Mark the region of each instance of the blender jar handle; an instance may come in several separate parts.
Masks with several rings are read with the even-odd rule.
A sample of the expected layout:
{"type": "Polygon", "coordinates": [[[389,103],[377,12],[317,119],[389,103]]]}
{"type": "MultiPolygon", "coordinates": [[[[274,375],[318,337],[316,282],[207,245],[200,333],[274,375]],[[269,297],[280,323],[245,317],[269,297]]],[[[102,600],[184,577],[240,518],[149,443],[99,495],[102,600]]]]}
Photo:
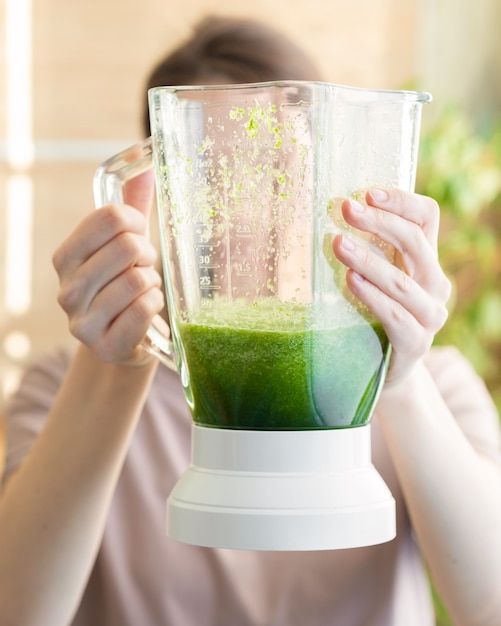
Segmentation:
{"type": "MultiPolygon", "coordinates": [[[[101,164],[94,176],[93,186],[95,207],[99,208],[107,204],[124,204],[123,188],[126,182],[152,169],[153,165],[151,137],[134,145],[115,155],[101,164]]],[[[158,314],[152,322],[142,342],[144,348],[172,369],[177,370],[175,363],[173,343],[169,338],[168,326],[158,314]]]]}

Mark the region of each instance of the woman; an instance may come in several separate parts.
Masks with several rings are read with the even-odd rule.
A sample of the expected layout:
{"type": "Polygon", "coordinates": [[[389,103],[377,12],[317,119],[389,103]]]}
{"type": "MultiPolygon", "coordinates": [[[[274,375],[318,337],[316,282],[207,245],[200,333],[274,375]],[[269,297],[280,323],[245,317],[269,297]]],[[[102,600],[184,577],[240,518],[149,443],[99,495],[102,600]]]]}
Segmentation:
{"type": "MultiPolygon", "coordinates": [[[[401,269],[359,249],[352,240],[339,236],[333,241],[334,254],[348,267],[347,286],[381,320],[394,348],[389,373],[373,419],[373,460],[397,501],[397,539],[385,544],[351,550],[302,553],[216,550],[180,544],[164,536],[165,500],[189,461],[190,420],[178,377],[142,350],[140,343],[152,318],[163,306],[159,275],[154,268],[156,255],[146,236],[152,189],[137,181],[128,188],[127,205],[92,211],[53,255],[61,285],[59,301],[80,344],[74,353],[50,356],[31,366],[7,410],[9,437],[5,489],[0,502],[0,610],[4,624],[136,626],[244,625],[431,626],[434,622],[425,562],[457,626],[501,624],[501,444],[497,413],[483,384],[455,349],[430,349],[434,335],[445,324],[450,287],[437,258],[439,211],[434,200],[395,189],[368,191],[367,206],[346,200],[344,217],[350,225],[376,234],[396,247],[402,258],[401,269]]],[[[280,79],[318,79],[315,68],[292,43],[259,24],[241,20],[209,19],[200,24],[189,41],[155,69],[148,84],[225,83],[280,79]]]]}

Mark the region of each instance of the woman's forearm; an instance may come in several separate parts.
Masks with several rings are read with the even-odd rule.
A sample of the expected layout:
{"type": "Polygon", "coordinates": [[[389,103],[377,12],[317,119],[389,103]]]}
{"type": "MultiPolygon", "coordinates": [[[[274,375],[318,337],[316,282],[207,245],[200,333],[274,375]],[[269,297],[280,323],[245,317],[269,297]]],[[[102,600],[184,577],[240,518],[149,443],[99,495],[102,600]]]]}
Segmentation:
{"type": "Polygon", "coordinates": [[[500,624],[501,605],[501,470],[490,460],[479,455],[470,444],[446,406],[429,373],[424,366],[418,365],[406,383],[398,388],[385,390],[378,406],[377,413],[395,465],[416,534],[438,589],[457,625],[462,626],[500,624]]]}
{"type": "Polygon", "coordinates": [[[130,440],[156,368],[154,361],[137,367],[106,364],[100,361],[83,345],[78,350],[57,396],[44,428],[25,461],[8,482],[0,502],[0,612],[4,626],[24,626],[46,624],[66,626],[77,607],[99,547],[109,506],[130,440]]]}

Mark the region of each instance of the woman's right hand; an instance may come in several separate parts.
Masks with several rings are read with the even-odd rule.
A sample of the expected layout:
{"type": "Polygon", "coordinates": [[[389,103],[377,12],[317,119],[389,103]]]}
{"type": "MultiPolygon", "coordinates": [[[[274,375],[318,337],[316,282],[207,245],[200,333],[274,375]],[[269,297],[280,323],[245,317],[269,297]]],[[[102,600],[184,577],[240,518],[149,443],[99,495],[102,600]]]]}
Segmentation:
{"type": "Polygon", "coordinates": [[[87,216],[53,254],[53,264],[58,274],[60,283],[58,302],[68,316],[70,332],[81,342],[93,350],[102,361],[134,365],[153,359],[140,344],[155,314],[160,312],[164,303],[160,276],[155,267],[157,254],[148,237],[148,222],[153,196],[153,181],[151,173],[146,173],[127,183],[125,198],[127,204],[105,206],[87,216]]]}

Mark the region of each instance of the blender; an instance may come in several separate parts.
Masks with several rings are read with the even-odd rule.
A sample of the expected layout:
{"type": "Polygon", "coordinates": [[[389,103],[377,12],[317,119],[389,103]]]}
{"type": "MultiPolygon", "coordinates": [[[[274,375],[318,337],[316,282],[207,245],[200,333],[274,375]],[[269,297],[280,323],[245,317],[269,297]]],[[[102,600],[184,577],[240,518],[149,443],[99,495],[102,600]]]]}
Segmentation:
{"type": "Polygon", "coordinates": [[[243,85],[158,87],[148,92],[152,137],[103,163],[95,175],[96,206],[121,201],[123,184],[154,167],[161,249],[171,335],[154,322],[145,339],[145,347],[179,373],[192,418],[192,459],[167,501],[167,533],[179,541],[206,547],[260,550],[317,550],[350,548],[387,542],[395,536],[395,501],[371,460],[371,417],[386,375],[391,347],[380,322],[345,289],[345,268],[333,257],[332,239],[343,231],[393,262],[394,248],[370,234],[356,231],[342,220],[341,202],[351,196],[362,201],[369,187],[399,187],[410,191],[414,188],[422,104],[430,100],[429,94],[407,91],[373,90],[316,82],[283,81],[243,85]]]}

